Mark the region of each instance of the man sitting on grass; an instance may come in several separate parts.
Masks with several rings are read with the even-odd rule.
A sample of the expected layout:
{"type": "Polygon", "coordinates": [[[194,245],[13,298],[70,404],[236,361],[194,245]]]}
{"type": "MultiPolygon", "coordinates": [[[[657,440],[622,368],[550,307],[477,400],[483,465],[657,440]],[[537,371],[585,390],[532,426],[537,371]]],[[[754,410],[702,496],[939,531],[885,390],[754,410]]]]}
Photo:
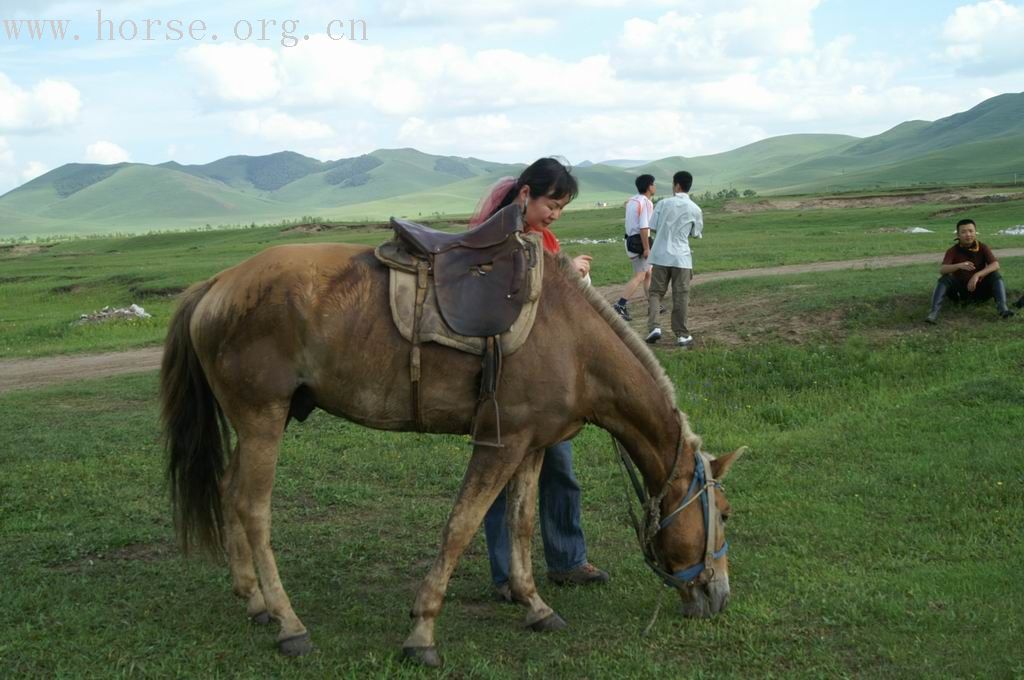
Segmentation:
{"type": "Polygon", "coordinates": [[[930,313],[925,320],[932,324],[936,324],[943,301],[948,297],[961,302],[965,301],[980,302],[994,297],[999,315],[1003,318],[1010,318],[1014,313],[1007,306],[1005,286],[999,273],[999,263],[989,246],[977,240],[977,227],[972,219],[962,219],[956,224],[957,243],[946,251],[940,270],[941,277],[934,288],[930,313]]]}

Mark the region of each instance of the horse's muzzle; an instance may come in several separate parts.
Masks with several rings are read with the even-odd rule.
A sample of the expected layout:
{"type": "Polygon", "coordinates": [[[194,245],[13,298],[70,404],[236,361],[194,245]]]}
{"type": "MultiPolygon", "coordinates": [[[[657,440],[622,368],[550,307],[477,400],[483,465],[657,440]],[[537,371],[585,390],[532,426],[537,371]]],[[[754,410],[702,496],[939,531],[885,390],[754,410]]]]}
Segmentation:
{"type": "Polygon", "coordinates": [[[682,603],[682,614],[687,617],[700,618],[708,618],[724,611],[728,603],[730,592],[728,574],[717,575],[707,583],[697,584],[679,590],[682,603]]]}

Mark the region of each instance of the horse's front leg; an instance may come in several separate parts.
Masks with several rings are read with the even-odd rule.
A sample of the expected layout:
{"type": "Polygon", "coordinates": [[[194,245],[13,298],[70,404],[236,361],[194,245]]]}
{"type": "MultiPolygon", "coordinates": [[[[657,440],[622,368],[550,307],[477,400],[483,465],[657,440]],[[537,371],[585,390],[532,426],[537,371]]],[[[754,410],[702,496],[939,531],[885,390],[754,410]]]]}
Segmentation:
{"type": "Polygon", "coordinates": [[[513,600],[528,607],[526,623],[531,629],[540,632],[560,630],[566,626],[565,621],[544,602],[537,591],[532,570],[531,543],[540,469],[544,458],[544,449],[529,453],[508,484],[506,517],[511,542],[509,573],[511,595],[513,600]]]}
{"type": "Polygon", "coordinates": [[[475,447],[464,477],[463,483],[442,535],[441,549],[419,590],[410,614],[414,621],[413,629],[403,645],[403,653],[406,658],[430,666],[439,666],[441,662],[435,647],[434,628],[450,578],[459,558],[478,529],[487,510],[518,467],[525,453],[525,445],[518,444],[511,438],[506,438],[504,449],[497,451],[491,447],[475,447]]]}

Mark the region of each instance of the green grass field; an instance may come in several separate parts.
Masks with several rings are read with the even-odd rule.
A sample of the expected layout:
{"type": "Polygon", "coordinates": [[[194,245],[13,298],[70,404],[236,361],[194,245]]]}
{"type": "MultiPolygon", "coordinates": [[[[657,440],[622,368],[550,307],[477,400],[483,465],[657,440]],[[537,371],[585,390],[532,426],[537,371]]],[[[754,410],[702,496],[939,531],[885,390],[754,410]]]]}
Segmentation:
{"type": "MultiPolygon", "coordinates": [[[[712,452],[752,446],[725,485],[735,512],[729,528],[733,598],[728,612],[713,621],[682,620],[673,599],[645,568],[625,522],[622,480],[605,433],[589,428],[577,439],[577,470],[584,488],[584,519],[592,559],[614,575],[605,588],[564,590],[542,585],[545,595],[572,627],[547,637],[522,630],[519,609],[490,601],[484,544],[478,537],[458,569],[438,628],[448,676],[726,677],[1019,677],[1023,670],[1024,589],[1014,571],[1024,557],[1019,531],[1024,518],[1024,469],[1019,456],[1024,397],[1019,376],[1024,345],[1019,324],[996,322],[991,308],[949,310],[939,331],[916,325],[917,305],[893,291],[931,278],[926,268],[781,277],[779,281],[751,280],[709,284],[695,291],[695,307],[763,294],[774,315],[814,319],[839,305],[843,315],[795,343],[769,335],[741,344],[708,344],[696,351],[661,355],[686,412],[712,452]],[[665,606],[649,637],[640,636],[661,596],[665,606]]],[[[5,675],[298,676],[427,675],[396,663],[415,587],[431,560],[468,456],[466,438],[372,432],[319,412],[286,435],[275,494],[275,544],[284,581],[318,648],[309,658],[288,661],[275,655],[272,632],[250,626],[232,595],[225,565],[179,558],[173,546],[156,425],[155,374],[79,383],[0,397],[0,568],[5,575],[0,666],[5,675]]]]}
{"type": "MultiPolygon", "coordinates": [[[[122,349],[160,343],[178,291],[270,246],[283,243],[340,241],[377,244],[390,237],[385,224],[306,233],[283,227],[165,233],[151,235],[65,240],[25,254],[25,246],[0,248],[0,358],[122,349]],[[116,323],[98,327],[74,325],[80,316],[107,306],[123,307],[136,302],[154,315],[151,320],[116,323]]],[[[995,248],[1024,246],[1024,237],[996,235],[996,231],[1022,222],[1018,201],[972,206],[962,213],[934,216],[936,212],[958,209],[944,204],[833,210],[784,210],[753,213],[724,212],[719,204],[706,205],[706,238],[695,244],[695,271],[704,272],[913,253],[936,253],[936,263],[951,241],[952,226],[959,216],[968,214],[978,221],[981,239],[995,248]],[[918,226],[933,230],[933,234],[905,234],[886,230],[918,226]]],[[[568,212],[554,227],[569,254],[593,254],[593,281],[598,286],[627,281],[631,270],[621,242],[621,208],[568,212]],[[579,245],[571,242],[581,239],[612,239],[612,243],[579,245]]],[[[918,295],[925,305],[931,283],[924,283],[907,294],[918,295]]],[[[1009,279],[1011,292],[1024,287],[1024,279],[1009,279]]]]}
{"type": "MultiPolygon", "coordinates": [[[[0,395],[0,621],[0,676],[81,677],[629,677],[1024,677],[1024,587],[1015,572],[1024,561],[1024,468],[1018,448],[1024,433],[1024,318],[998,321],[991,305],[945,309],[939,327],[922,325],[935,265],[720,281],[694,288],[691,303],[698,348],[690,352],[658,351],[685,410],[711,453],[751,446],[725,483],[735,513],[729,523],[732,598],[727,613],[710,621],[682,620],[672,596],[645,567],[626,521],[622,479],[605,432],[589,427],[576,439],[576,470],[584,489],[584,523],[592,560],[613,575],[607,587],[561,590],[538,580],[545,598],[571,625],[565,632],[543,636],[523,630],[520,609],[491,601],[483,537],[475,539],[453,578],[437,635],[446,666],[438,674],[405,667],[397,659],[415,589],[431,562],[469,454],[466,437],[374,432],[318,412],[285,434],[274,499],[274,543],[285,587],[317,646],[311,657],[288,661],[275,653],[273,631],[247,624],[242,603],[233,599],[226,565],[180,557],[174,545],[157,427],[156,374],[95,380],[0,395]],[[664,606],[648,637],[641,635],[660,599],[664,606]]],[[[33,254],[0,254],[0,334],[4,358],[114,349],[160,342],[176,290],[276,242],[325,240],[382,241],[387,232],[365,228],[308,235],[258,229],[67,241],[33,254]],[[155,313],[153,320],[87,328],[69,326],[79,313],[132,301],[155,313]]],[[[710,206],[706,239],[696,245],[698,267],[706,271],[945,249],[953,216],[928,217],[941,207],[724,214],[710,206]],[[878,231],[890,225],[925,225],[937,232],[918,236],[878,231]]],[[[618,210],[569,213],[556,227],[562,239],[619,236],[618,210]]],[[[998,248],[1017,246],[1019,239],[989,235],[1021,219],[1006,202],[971,209],[986,241],[998,248]]],[[[621,244],[566,247],[595,253],[598,286],[625,279],[621,244]]],[[[1006,258],[1001,267],[1015,299],[1024,285],[1024,258],[1006,258]]],[[[535,572],[545,571],[536,545],[535,572]]]]}

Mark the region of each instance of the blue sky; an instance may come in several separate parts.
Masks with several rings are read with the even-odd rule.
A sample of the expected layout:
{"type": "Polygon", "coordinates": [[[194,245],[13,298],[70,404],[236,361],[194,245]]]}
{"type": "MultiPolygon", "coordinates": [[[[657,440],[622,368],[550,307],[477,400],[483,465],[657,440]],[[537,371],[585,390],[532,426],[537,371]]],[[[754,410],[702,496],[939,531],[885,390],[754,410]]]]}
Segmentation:
{"type": "Polygon", "coordinates": [[[411,146],[428,152],[525,162],[542,155],[559,154],[573,161],[711,154],[778,134],[815,131],[870,136],[908,119],[933,119],[964,110],[995,94],[1020,90],[1024,53],[1024,1],[851,2],[835,0],[648,0],[564,0],[555,7],[539,0],[454,2],[437,0],[312,1],[299,5],[254,0],[212,7],[206,2],[135,1],[0,2],[0,74],[0,193],[67,162],[208,162],[230,154],[262,154],[288,149],[326,160],[357,155],[379,148],[411,146]],[[11,37],[6,28],[24,19],[70,19],[67,40],[35,39],[11,37]],[[202,39],[167,40],[170,19],[205,22],[202,39]],[[114,30],[139,31],[134,39],[97,40],[97,8],[114,30]],[[347,40],[352,20],[365,21],[367,40],[347,40]],[[246,20],[253,28],[254,36],[242,41],[231,35],[246,20]],[[298,20],[289,40],[281,29],[287,19],[298,20]],[[267,40],[258,40],[260,19],[267,19],[267,40]],[[142,40],[147,18],[151,21],[152,41],[142,40]],[[336,38],[324,33],[333,18],[336,38]]]}

